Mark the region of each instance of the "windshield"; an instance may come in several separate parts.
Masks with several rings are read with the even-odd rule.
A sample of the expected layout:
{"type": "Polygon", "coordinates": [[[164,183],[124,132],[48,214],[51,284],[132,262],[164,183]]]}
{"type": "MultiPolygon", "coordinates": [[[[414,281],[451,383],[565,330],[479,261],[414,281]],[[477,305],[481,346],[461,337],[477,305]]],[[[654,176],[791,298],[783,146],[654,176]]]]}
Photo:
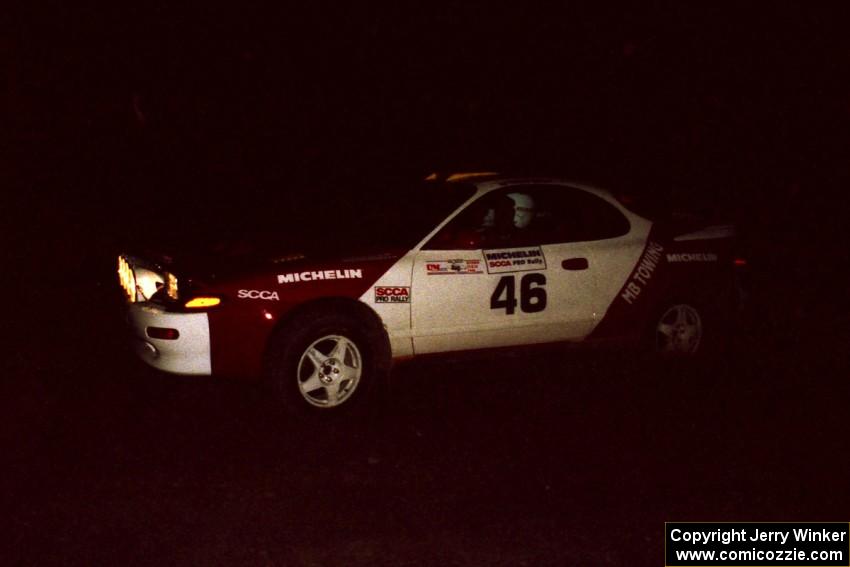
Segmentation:
{"type": "MultiPolygon", "coordinates": [[[[207,252],[217,256],[266,257],[291,253],[344,252],[375,249],[400,250],[412,248],[450,214],[474,194],[475,187],[458,183],[429,183],[411,185],[391,184],[379,186],[351,186],[313,191],[294,191],[273,195],[253,195],[249,198],[207,201],[219,206],[203,209],[196,207],[190,213],[173,211],[174,222],[169,223],[172,230],[158,232],[156,240],[165,249],[198,253],[207,252]]],[[[152,233],[147,233],[146,243],[151,245],[152,233]]]]}
{"type": "Polygon", "coordinates": [[[386,247],[409,249],[414,246],[450,214],[474,194],[474,186],[452,183],[424,183],[405,189],[393,188],[375,189],[362,193],[349,192],[338,196],[332,208],[319,207],[318,217],[327,221],[329,226],[323,228],[318,239],[308,239],[304,244],[310,248],[317,244],[321,246],[336,245],[361,248],[386,247]]]}

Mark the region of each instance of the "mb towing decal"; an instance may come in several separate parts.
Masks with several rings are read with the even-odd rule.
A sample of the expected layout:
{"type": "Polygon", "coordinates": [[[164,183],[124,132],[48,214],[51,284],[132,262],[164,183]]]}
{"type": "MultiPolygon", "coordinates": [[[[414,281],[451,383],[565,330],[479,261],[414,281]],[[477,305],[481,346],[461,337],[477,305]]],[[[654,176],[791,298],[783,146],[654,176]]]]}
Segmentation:
{"type": "Polygon", "coordinates": [[[652,277],[653,273],[661,260],[664,247],[656,242],[650,242],[643,256],[640,260],[629,282],[622,293],[621,298],[631,305],[652,277]]]}

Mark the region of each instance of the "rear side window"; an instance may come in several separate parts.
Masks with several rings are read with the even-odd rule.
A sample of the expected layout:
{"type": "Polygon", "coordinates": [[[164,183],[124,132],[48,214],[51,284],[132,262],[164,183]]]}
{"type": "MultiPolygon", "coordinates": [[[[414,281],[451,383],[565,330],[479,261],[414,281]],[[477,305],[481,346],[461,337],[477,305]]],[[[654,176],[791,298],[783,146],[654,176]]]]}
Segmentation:
{"type": "Polygon", "coordinates": [[[631,228],[628,219],[614,206],[603,199],[585,191],[568,187],[549,187],[547,192],[552,200],[551,208],[553,212],[552,242],[575,242],[594,241],[615,238],[627,234],[631,228]]]}

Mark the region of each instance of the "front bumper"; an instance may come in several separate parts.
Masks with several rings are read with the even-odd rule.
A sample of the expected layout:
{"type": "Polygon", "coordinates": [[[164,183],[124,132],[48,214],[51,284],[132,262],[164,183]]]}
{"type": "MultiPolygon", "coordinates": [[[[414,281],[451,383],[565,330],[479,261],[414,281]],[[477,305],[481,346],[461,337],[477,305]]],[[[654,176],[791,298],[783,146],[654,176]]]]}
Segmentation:
{"type": "Polygon", "coordinates": [[[187,375],[211,375],[210,335],[208,317],[206,313],[175,313],[147,303],[141,304],[133,303],[128,306],[128,320],[134,336],[134,345],[136,353],[143,361],[157,369],[171,373],[187,375]],[[148,335],[148,327],[175,329],[179,332],[178,338],[171,340],[153,338],[148,335]]]}

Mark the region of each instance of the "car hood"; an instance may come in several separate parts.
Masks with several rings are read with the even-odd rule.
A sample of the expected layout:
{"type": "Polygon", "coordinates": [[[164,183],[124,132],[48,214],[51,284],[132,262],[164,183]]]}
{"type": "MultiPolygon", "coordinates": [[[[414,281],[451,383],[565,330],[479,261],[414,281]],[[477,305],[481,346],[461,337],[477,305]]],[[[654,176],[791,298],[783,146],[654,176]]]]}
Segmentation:
{"type": "Polygon", "coordinates": [[[219,280],[272,270],[278,270],[285,266],[288,271],[335,261],[344,262],[394,260],[402,256],[406,251],[397,248],[369,246],[342,250],[335,250],[314,246],[289,246],[265,247],[243,242],[229,242],[216,244],[187,246],[165,246],[143,249],[138,256],[166,271],[195,280],[206,281],[219,280]]]}

